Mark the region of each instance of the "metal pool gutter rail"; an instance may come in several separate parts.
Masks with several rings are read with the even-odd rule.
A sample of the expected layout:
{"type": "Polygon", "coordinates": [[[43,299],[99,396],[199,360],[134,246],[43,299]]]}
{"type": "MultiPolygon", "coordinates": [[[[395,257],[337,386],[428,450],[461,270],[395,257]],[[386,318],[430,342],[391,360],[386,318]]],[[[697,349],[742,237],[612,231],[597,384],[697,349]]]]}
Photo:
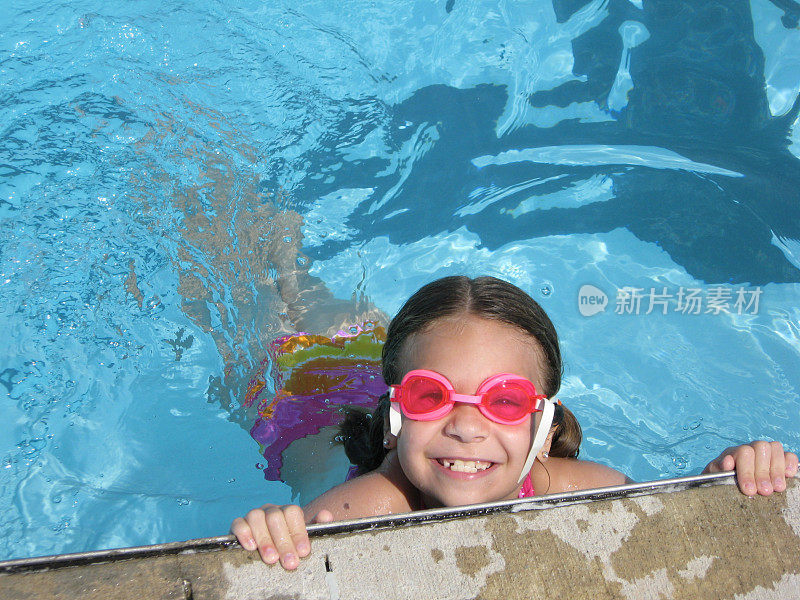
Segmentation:
{"type": "MultiPolygon", "coordinates": [[[[326,524],[308,525],[309,536],[321,536],[420,524],[459,518],[479,516],[502,512],[519,512],[552,508],[605,500],[671,492],[706,486],[736,483],[733,471],[713,474],[676,478],[550,495],[458,507],[452,507],[342,521],[326,524]]],[[[0,561],[0,575],[34,572],[134,559],[212,551],[239,545],[233,535],[221,536],[155,545],[0,561]]]]}

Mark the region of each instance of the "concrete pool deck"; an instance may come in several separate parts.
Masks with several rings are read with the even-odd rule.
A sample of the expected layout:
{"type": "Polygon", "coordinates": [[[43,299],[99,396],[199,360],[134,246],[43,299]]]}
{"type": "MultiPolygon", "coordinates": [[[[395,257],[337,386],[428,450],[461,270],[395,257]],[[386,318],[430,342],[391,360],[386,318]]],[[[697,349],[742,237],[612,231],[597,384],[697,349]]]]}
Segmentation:
{"type": "Polygon", "coordinates": [[[313,552],[295,572],[285,572],[278,566],[267,566],[224,537],[148,547],[0,562],[0,598],[11,600],[35,598],[144,599],[353,599],[507,599],[543,597],[579,599],[632,598],[735,598],[743,600],[800,598],[800,480],[791,480],[785,493],[749,499],[738,492],[730,475],[718,474],[514,501],[311,527],[313,552]]]}

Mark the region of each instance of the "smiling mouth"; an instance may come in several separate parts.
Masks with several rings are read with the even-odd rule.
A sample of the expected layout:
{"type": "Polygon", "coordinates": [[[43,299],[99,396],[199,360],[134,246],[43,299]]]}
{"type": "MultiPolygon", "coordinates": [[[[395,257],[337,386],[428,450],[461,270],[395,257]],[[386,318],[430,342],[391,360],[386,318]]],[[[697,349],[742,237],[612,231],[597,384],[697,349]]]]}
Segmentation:
{"type": "Polygon", "coordinates": [[[485,470],[492,466],[494,463],[486,461],[474,460],[448,459],[437,459],[437,462],[444,467],[452,471],[470,473],[477,473],[485,470]]]}

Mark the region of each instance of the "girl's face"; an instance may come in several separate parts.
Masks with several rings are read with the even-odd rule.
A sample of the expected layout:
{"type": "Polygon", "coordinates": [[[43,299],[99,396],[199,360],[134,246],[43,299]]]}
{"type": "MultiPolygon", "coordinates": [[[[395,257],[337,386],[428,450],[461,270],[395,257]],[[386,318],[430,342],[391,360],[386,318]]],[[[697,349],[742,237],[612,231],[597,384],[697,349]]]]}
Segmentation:
{"type": "MultiPolygon", "coordinates": [[[[424,507],[453,506],[516,498],[520,487],[518,480],[530,447],[532,428],[539,420],[539,412],[518,425],[502,425],[487,419],[475,405],[456,403],[451,412],[440,419],[432,421],[414,421],[403,416],[402,427],[397,442],[398,456],[405,475],[420,492],[424,507]],[[456,459],[467,462],[478,461],[474,466],[487,468],[474,473],[457,471],[445,466],[446,461],[452,466],[456,459]]],[[[535,339],[514,327],[495,321],[472,316],[439,320],[426,330],[409,338],[403,350],[402,361],[403,373],[416,369],[434,370],[449,379],[457,393],[473,395],[481,383],[491,375],[506,373],[521,375],[532,381],[540,394],[544,384],[543,353],[535,339]]]]}

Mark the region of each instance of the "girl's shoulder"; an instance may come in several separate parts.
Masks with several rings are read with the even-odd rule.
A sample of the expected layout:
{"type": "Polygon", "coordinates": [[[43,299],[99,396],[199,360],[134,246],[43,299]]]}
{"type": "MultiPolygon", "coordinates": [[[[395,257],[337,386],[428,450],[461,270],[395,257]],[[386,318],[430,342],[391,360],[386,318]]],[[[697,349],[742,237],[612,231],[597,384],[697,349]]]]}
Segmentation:
{"type": "Polygon", "coordinates": [[[546,466],[550,479],[549,490],[545,493],[556,493],[567,492],[621,485],[633,482],[622,473],[599,463],[571,458],[559,458],[551,457],[547,462],[546,466]]]}
{"type": "Polygon", "coordinates": [[[308,521],[322,510],[329,510],[337,521],[342,520],[407,512],[418,509],[418,491],[407,481],[398,464],[388,458],[378,469],[342,483],[327,491],[303,508],[308,521]]]}

